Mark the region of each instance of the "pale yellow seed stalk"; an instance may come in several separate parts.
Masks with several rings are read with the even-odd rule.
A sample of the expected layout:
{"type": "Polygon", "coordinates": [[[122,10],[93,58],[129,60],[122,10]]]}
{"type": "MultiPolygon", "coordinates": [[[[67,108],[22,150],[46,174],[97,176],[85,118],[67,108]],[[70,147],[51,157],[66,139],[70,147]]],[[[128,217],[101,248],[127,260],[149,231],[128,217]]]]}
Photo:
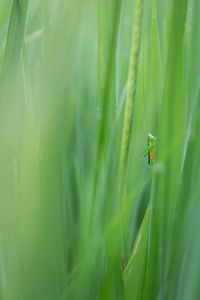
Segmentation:
{"type": "Polygon", "coordinates": [[[137,78],[137,73],[139,58],[139,52],[141,39],[142,21],[142,12],[143,0],[136,0],[135,14],[134,18],[132,39],[130,57],[128,77],[127,87],[127,91],[125,104],[124,119],[122,137],[122,141],[120,157],[120,170],[123,174],[125,168],[128,154],[129,143],[130,143],[131,126],[133,115],[133,111],[135,99],[136,82],[137,78]]]}

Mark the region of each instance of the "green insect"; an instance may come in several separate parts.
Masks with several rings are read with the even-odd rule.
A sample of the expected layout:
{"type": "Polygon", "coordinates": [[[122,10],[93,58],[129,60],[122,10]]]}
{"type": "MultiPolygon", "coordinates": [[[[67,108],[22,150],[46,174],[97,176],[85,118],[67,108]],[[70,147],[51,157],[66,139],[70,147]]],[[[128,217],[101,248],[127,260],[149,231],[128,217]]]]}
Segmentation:
{"type": "Polygon", "coordinates": [[[148,156],[148,165],[149,165],[154,161],[155,153],[155,143],[156,137],[155,137],[151,134],[149,132],[148,137],[148,145],[146,149],[144,151],[144,155],[145,157],[148,156]]]}

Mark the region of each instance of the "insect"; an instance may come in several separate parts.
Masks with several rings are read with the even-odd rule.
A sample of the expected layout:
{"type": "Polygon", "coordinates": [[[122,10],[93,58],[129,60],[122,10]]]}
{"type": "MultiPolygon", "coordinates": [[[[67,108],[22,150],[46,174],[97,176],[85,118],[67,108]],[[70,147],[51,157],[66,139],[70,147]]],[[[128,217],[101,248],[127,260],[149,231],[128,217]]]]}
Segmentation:
{"type": "Polygon", "coordinates": [[[155,143],[154,143],[156,138],[151,134],[149,132],[148,137],[148,145],[144,152],[144,156],[148,156],[148,164],[150,167],[151,163],[152,162],[154,161],[155,152],[154,148],[155,150],[155,143]]]}

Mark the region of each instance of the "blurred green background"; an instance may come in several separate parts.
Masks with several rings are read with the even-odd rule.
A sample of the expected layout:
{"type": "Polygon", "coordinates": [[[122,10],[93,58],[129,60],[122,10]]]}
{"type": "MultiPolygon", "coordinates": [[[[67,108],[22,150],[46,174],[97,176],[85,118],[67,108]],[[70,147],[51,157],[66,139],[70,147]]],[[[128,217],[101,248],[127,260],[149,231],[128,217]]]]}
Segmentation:
{"type": "Polygon", "coordinates": [[[116,300],[146,300],[165,299],[200,300],[200,218],[200,40],[200,0],[148,0],[0,0],[0,299],[5,300],[116,300]],[[155,136],[155,159],[149,167],[144,151],[147,146],[148,132],[155,136]]]}

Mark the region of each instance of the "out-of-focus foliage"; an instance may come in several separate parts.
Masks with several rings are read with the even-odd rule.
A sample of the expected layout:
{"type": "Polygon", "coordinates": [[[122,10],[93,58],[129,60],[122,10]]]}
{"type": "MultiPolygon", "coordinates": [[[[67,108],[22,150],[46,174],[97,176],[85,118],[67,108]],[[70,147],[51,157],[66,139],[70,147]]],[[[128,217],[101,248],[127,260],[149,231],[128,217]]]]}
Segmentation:
{"type": "Polygon", "coordinates": [[[200,245],[199,217],[200,211],[200,62],[199,58],[200,48],[200,0],[167,1],[115,0],[36,0],[0,0],[0,208],[0,300],[65,300],[69,299],[84,300],[121,300],[125,299],[144,300],[166,299],[195,300],[200,299],[200,261],[199,257],[200,245]],[[130,69],[131,53],[137,6],[141,2],[143,10],[135,94],[132,116],[132,123],[125,176],[120,176],[120,156],[128,75],[130,69]],[[155,160],[149,168],[147,160],[143,155],[149,132],[157,137],[155,144],[155,160]]]}

